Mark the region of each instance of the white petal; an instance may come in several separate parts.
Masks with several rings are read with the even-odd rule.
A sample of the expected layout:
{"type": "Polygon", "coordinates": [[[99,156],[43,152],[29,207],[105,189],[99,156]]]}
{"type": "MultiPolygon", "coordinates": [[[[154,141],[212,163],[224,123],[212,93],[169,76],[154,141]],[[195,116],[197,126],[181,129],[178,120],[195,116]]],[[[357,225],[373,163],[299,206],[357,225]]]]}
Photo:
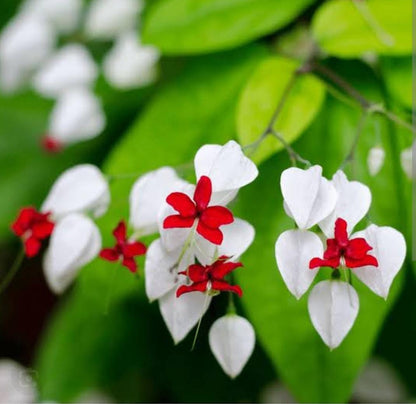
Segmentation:
{"type": "Polygon", "coordinates": [[[401,164],[403,170],[407,176],[408,178],[412,179],[413,178],[413,174],[412,153],[412,147],[410,147],[403,150],[402,151],[400,156],[401,164]]]}
{"type": "Polygon", "coordinates": [[[328,180],[322,177],[322,167],[316,165],[305,170],[294,167],[284,170],[281,176],[280,184],[286,211],[295,221],[299,228],[303,229],[307,229],[315,225],[329,215],[334,208],[337,198],[335,190],[328,180]]]}
{"type": "Polygon", "coordinates": [[[35,16],[23,15],[19,15],[11,20],[2,32],[0,38],[0,64],[1,70],[0,77],[2,90],[10,92],[15,91],[25,83],[29,76],[48,56],[52,51],[55,44],[56,38],[55,34],[45,20],[35,16]]]}
{"type": "Polygon", "coordinates": [[[313,325],[325,343],[332,349],[338,347],[351,329],[357,316],[359,308],[359,301],[358,296],[354,288],[346,282],[327,280],[316,284],[309,295],[308,304],[309,313],[313,325]]]}
{"type": "Polygon", "coordinates": [[[67,34],[75,30],[80,19],[83,5],[82,0],[25,0],[21,9],[21,13],[36,15],[45,18],[48,22],[52,24],[54,28],[60,32],[67,34]]]}
{"type": "Polygon", "coordinates": [[[137,36],[137,32],[133,31],[124,34],[119,37],[111,50],[106,54],[103,64],[103,68],[104,74],[108,82],[113,86],[120,89],[131,89],[148,85],[155,81],[157,77],[157,63],[160,57],[160,53],[155,47],[139,44],[137,36]]]}
{"type": "Polygon", "coordinates": [[[278,268],[287,287],[292,294],[298,299],[305,293],[312,283],[319,269],[309,269],[309,263],[312,258],[317,257],[322,257],[324,251],[322,242],[318,236],[314,233],[309,231],[296,229],[283,232],[278,238],[275,245],[275,254],[278,268]]]}
{"type": "Polygon", "coordinates": [[[371,289],[375,293],[383,298],[387,298],[390,287],[395,277],[402,266],[406,255],[406,243],[402,233],[391,227],[379,227],[371,224],[368,228],[361,232],[354,234],[352,238],[363,237],[373,249],[369,253],[377,258],[378,263],[378,267],[370,266],[355,268],[353,271],[357,277],[371,289]]]}
{"type": "Polygon", "coordinates": [[[377,175],[381,169],[384,163],[385,157],[385,152],[383,148],[379,146],[370,149],[368,156],[367,163],[370,175],[373,176],[377,175]]]}
{"type": "Polygon", "coordinates": [[[132,29],[136,26],[138,14],[143,6],[143,2],[140,0],[93,0],[90,6],[86,17],[85,30],[86,34],[91,38],[108,40],[116,37],[122,33],[132,29]]]}
{"type": "Polygon", "coordinates": [[[19,404],[34,403],[36,399],[37,394],[34,381],[28,371],[22,366],[13,360],[5,359],[0,359],[0,403],[19,404]]]}
{"type": "Polygon", "coordinates": [[[62,293],[76,277],[80,269],[96,257],[101,248],[101,237],[97,227],[91,219],[78,213],[74,213],[67,216],[57,223],[51,237],[49,246],[44,258],[44,270],[46,279],[50,288],[56,293],[62,293]]]}
{"type": "Polygon", "coordinates": [[[44,212],[52,212],[54,218],[58,218],[73,212],[91,212],[97,217],[105,213],[108,207],[110,200],[110,194],[107,180],[98,168],[89,164],[82,164],[70,168],[60,175],[53,185],[41,209],[44,212]]]}
{"type": "Polygon", "coordinates": [[[106,120],[101,104],[97,97],[89,90],[85,88],[75,88],[63,93],[58,99],[52,111],[49,121],[49,131],[48,136],[60,143],[64,144],[68,144],[91,139],[99,135],[103,130],[105,126],[106,120]]]}
{"type": "Polygon", "coordinates": [[[215,321],[209,332],[209,343],[212,352],[226,374],[232,378],[234,378],[239,375],[253,352],[255,345],[255,333],[253,327],[245,318],[235,315],[227,315],[215,321]]]}
{"type": "Polygon", "coordinates": [[[319,224],[320,227],[328,238],[332,238],[334,234],[335,221],[339,218],[344,219],[347,223],[347,229],[350,234],[355,226],[367,213],[371,204],[371,192],[367,186],[357,181],[349,181],[344,173],[341,170],[337,171],[333,177],[332,182],[338,194],[338,199],[335,208],[331,214],[319,224]]]}
{"type": "Polygon", "coordinates": [[[197,179],[204,175],[211,179],[213,188],[213,192],[230,191],[234,191],[252,182],[257,177],[258,173],[256,165],[248,158],[243,153],[240,145],[234,141],[230,141],[223,146],[217,145],[206,145],[201,147],[198,151],[195,157],[194,162],[197,179]]]}
{"type": "Polygon", "coordinates": [[[163,167],[159,169],[148,173],[140,177],[134,184],[130,193],[130,222],[134,229],[142,235],[147,235],[157,232],[159,215],[162,205],[166,204],[166,199],[169,194],[187,184],[178,177],[174,169],[167,167],[163,167]]]}
{"type": "Polygon", "coordinates": [[[251,224],[244,220],[237,218],[235,218],[234,222],[228,225],[220,227],[224,236],[222,244],[218,248],[218,256],[225,255],[231,257],[235,260],[239,258],[249,247],[252,243],[254,239],[255,233],[255,229],[251,224]]]}
{"type": "Polygon", "coordinates": [[[98,70],[95,63],[86,47],[78,44],[70,44],[63,47],[52,56],[35,75],[33,84],[36,91],[45,96],[54,98],[60,95],[65,91],[69,90],[74,87],[88,87],[94,82],[98,74],[98,70]]]}
{"type": "Polygon", "coordinates": [[[157,239],[150,245],[146,254],[145,267],[145,285],[146,293],[150,301],[158,299],[174,288],[176,292],[176,286],[183,277],[182,275],[178,275],[178,272],[186,270],[194,261],[192,254],[187,253],[181,258],[181,250],[169,252],[164,249],[160,239],[157,239]],[[181,259],[180,263],[178,263],[180,257],[181,259]]]}
{"type": "Polygon", "coordinates": [[[159,305],[162,316],[169,331],[175,343],[176,344],[183,340],[205,313],[208,308],[212,298],[202,292],[192,292],[184,294],[178,298],[176,296],[176,288],[159,299],[159,305]]]}

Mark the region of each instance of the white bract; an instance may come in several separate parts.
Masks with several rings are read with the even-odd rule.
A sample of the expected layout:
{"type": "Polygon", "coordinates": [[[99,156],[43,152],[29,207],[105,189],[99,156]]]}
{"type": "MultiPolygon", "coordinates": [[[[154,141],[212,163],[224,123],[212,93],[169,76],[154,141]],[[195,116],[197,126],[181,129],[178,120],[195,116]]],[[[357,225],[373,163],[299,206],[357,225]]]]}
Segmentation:
{"type": "Polygon", "coordinates": [[[384,149],[380,146],[377,146],[370,149],[367,160],[367,163],[370,175],[373,176],[377,175],[383,166],[385,158],[385,153],[384,149]]]}
{"type": "Polygon", "coordinates": [[[93,39],[108,40],[113,39],[121,34],[134,28],[139,14],[143,6],[143,2],[139,0],[93,0],[88,10],[85,25],[85,31],[88,37],[93,39]]]}
{"type": "Polygon", "coordinates": [[[308,301],[308,309],[311,320],[315,328],[325,343],[332,349],[338,347],[353,326],[359,310],[359,301],[358,296],[354,288],[348,283],[334,280],[323,281],[315,285],[311,291],[308,301]]]}
{"type": "Polygon", "coordinates": [[[34,382],[26,369],[22,366],[14,361],[7,359],[0,359],[0,403],[19,404],[26,404],[35,402],[37,394],[34,382]]]}
{"type": "Polygon", "coordinates": [[[84,88],[77,88],[65,92],[59,97],[49,119],[49,128],[47,137],[54,140],[61,145],[66,145],[85,140],[91,139],[99,135],[105,127],[106,119],[100,102],[92,92],[84,88]]]}
{"type": "Polygon", "coordinates": [[[230,314],[216,320],[209,331],[209,344],[212,352],[226,374],[232,378],[234,378],[239,375],[253,352],[255,345],[255,333],[251,324],[244,318],[234,314],[230,314]]]}
{"type": "Polygon", "coordinates": [[[66,216],[56,224],[50,240],[49,246],[45,254],[43,265],[46,279],[51,290],[57,293],[62,293],[73,281],[81,268],[95,258],[98,254],[101,248],[101,237],[98,229],[94,222],[88,217],[78,213],[73,213],[66,216]]]}
{"type": "Polygon", "coordinates": [[[96,218],[105,213],[108,207],[110,200],[110,195],[108,183],[105,177],[96,166],[88,164],[82,164],[70,168],[60,175],[53,185],[42,206],[41,212],[51,212],[54,220],[58,219],[68,214],[77,212],[86,213],[92,213],[96,218]]]}
{"type": "Polygon", "coordinates": [[[401,165],[403,170],[409,179],[413,179],[413,171],[412,154],[412,150],[413,146],[402,150],[400,157],[401,165]]]}
{"type": "Polygon", "coordinates": [[[33,82],[34,88],[41,94],[47,97],[55,98],[67,91],[77,87],[88,87],[92,85],[98,74],[98,70],[95,63],[86,47],[76,44],[71,44],[63,47],[52,56],[42,67],[35,76],[33,82]]]}
{"type": "Polygon", "coordinates": [[[59,32],[67,34],[73,31],[77,28],[81,15],[83,4],[83,0],[26,0],[21,8],[21,13],[25,14],[34,15],[44,18],[59,32]]]}
{"type": "MultiPolygon", "coordinates": [[[[363,231],[351,235],[354,228],[368,212],[371,202],[371,193],[368,187],[358,181],[349,181],[342,171],[338,171],[330,182],[322,177],[322,169],[316,166],[305,170],[294,168],[287,169],[282,174],[281,185],[286,213],[294,219],[299,229],[285,231],[278,238],[275,246],[276,262],[283,279],[290,292],[298,299],[308,290],[321,266],[329,266],[336,270],[350,270],[377,295],[386,298],[393,280],[403,264],[406,253],[406,245],[403,235],[393,228],[371,225],[363,231]],[[327,251],[318,235],[307,229],[317,223],[327,237],[327,251]],[[334,234],[335,224],[338,219],[338,234],[334,234]],[[319,259],[317,264],[310,262],[315,258],[319,259]],[[369,246],[369,252],[361,252],[369,246]]],[[[314,287],[309,297],[309,310],[313,324],[326,344],[332,348],[338,346],[351,328],[358,311],[358,298],[354,289],[349,284],[334,280],[322,282],[314,287]],[[343,307],[348,297],[353,304],[343,307]]]]}
{"type": "Polygon", "coordinates": [[[105,77],[112,86],[122,90],[126,90],[151,84],[157,77],[157,63],[160,57],[159,51],[154,47],[140,44],[137,37],[137,33],[133,31],[124,34],[119,37],[113,47],[105,57],[103,64],[103,69],[105,77]]]}
{"type": "Polygon", "coordinates": [[[35,15],[23,14],[19,14],[11,20],[1,33],[0,40],[0,87],[3,92],[13,92],[18,90],[26,83],[30,76],[52,52],[56,39],[54,31],[44,18],[39,17],[35,15]]]}

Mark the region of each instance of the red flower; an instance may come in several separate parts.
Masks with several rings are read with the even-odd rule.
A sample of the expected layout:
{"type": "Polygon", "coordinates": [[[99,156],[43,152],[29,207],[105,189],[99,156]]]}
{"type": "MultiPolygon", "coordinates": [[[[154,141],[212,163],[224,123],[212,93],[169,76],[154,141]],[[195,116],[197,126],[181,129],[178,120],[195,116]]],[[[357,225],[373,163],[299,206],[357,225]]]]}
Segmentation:
{"type": "Polygon", "coordinates": [[[171,193],[166,199],[167,203],[173,207],[178,213],[177,215],[170,215],[164,220],[163,229],[176,228],[191,228],[194,224],[195,220],[198,220],[196,231],[203,237],[209,241],[217,245],[221,244],[223,239],[223,235],[219,227],[233,222],[234,218],[230,210],[222,206],[208,206],[212,195],[212,187],[211,180],[206,176],[202,176],[198,182],[193,196],[193,200],[186,194],[178,192],[171,193]]]}
{"type": "Polygon", "coordinates": [[[178,297],[185,293],[196,291],[204,292],[208,290],[221,291],[228,291],[236,293],[241,297],[242,295],[242,289],[237,285],[232,285],[223,279],[227,274],[239,267],[243,267],[241,262],[226,262],[230,257],[222,256],[212,264],[207,266],[197,265],[199,264],[190,265],[187,271],[180,272],[178,274],[187,275],[194,284],[188,285],[183,285],[178,288],[176,295],[178,297]]]}
{"type": "Polygon", "coordinates": [[[51,137],[46,135],[41,139],[41,143],[42,147],[46,152],[51,153],[57,153],[63,150],[63,146],[60,142],[55,139],[51,137]]]}
{"type": "Polygon", "coordinates": [[[146,247],[143,243],[139,242],[130,242],[127,240],[126,229],[126,225],[123,220],[118,223],[116,228],[114,229],[113,234],[116,240],[116,245],[112,248],[106,248],[102,249],[100,253],[100,257],[108,261],[115,261],[122,260],[122,265],[129,269],[131,272],[135,273],[137,270],[137,265],[134,259],[135,256],[144,255],[146,252],[146,247]]]}
{"type": "Polygon", "coordinates": [[[11,226],[12,231],[19,237],[21,238],[24,244],[26,257],[32,257],[38,254],[41,247],[41,241],[50,236],[54,228],[54,224],[49,218],[50,213],[40,213],[33,207],[23,207],[20,211],[18,216],[11,226]]]}
{"type": "Polygon", "coordinates": [[[327,248],[324,254],[324,259],[314,258],[309,262],[309,268],[312,269],[325,266],[334,268],[338,268],[340,265],[341,259],[343,259],[347,268],[355,268],[369,265],[377,267],[378,265],[378,261],[374,256],[367,254],[372,248],[366,241],[364,238],[357,238],[349,240],[347,230],[347,224],[345,220],[341,218],[338,218],[335,223],[335,238],[327,240],[327,248]]]}

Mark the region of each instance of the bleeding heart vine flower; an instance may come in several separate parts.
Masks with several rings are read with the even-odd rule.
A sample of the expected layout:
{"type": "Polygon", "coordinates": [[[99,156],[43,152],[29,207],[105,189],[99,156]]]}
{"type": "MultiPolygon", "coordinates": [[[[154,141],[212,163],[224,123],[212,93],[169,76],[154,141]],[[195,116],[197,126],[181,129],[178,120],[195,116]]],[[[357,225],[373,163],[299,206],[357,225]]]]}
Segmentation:
{"type": "Polygon", "coordinates": [[[120,221],[116,228],[114,229],[113,234],[117,244],[112,248],[105,248],[101,250],[100,257],[108,261],[112,262],[121,260],[122,265],[129,269],[133,273],[137,272],[138,267],[134,257],[146,254],[147,247],[142,243],[137,241],[131,241],[127,240],[127,233],[126,224],[124,221],[120,221]]]}
{"type": "Polygon", "coordinates": [[[209,344],[212,352],[225,373],[233,379],[240,374],[253,352],[255,345],[255,333],[253,327],[246,319],[235,314],[229,314],[217,319],[211,327],[209,333],[209,344]]]}
{"type": "Polygon", "coordinates": [[[384,163],[385,157],[385,151],[381,146],[377,146],[370,149],[367,160],[367,163],[370,175],[373,176],[377,175],[382,168],[384,163]]]}
{"type": "Polygon", "coordinates": [[[103,64],[103,71],[106,79],[112,86],[123,90],[146,86],[155,81],[157,77],[157,63],[160,57],[160,53],[155,47],[147,45],[140,44],[136,32],[131,32],[123,33],[117,40],[112,48],[105,57],[103,64]]]}
{"type": "Polygon", "coordinates": [[[322,168],[316,166],[306,170],[291,168],[282,172],[281,185],[286,212],[298,223],[298,229],[285,231],[277,239],[275,250],[278,268],[290,292],[298,299],[305,293],[312,283],[320,267],[331,267],[334,271],[332,280],[318,283],[309,295],[308,308],[314,326],[326,344],[332,348],[338,346],[351,328],[358,312],[358,297],[354,289],[348,283],[338,280],[342,272],[351,271],[375,293],[386,299],[393,279],[402,266],[406,252],[406,245],[403,235],[394,228],[371,225],[363,231],[351,235],[353,229],[368,212],[371,202],[371,193],[367,186],[355,181],[349,181],[342,171],[338,171],[329,183],[321,177],[322,168]],[[307,229],[317,223],[327,238],[325,252],[320,238],[317,234],[307,229]],[[320,190],[323,183],[325,190],[320,190]],[[349,302],[348,308],[344,302],[349,302]]]}
{"type": "Polygon", "coordinates": [[[402,168],[408,178],[411,179],[413,178],[413,166],[412,151],[414,146],[411,146],[401,151],[400,158],[402,168]]]}
{"type": "Polygon", "coordinates": [[[65,92],[74,88],[82,87],[90,87],[96,79],[98,74],[98,70],[94,61],[86,47],[76,44],[69,44],[59,49],[41,68],[34,77],[33,82],[34,87],[37,92],[46,97],[57,98],[65,92]]]}
{"type": "Polygon", "coordinates": [[[45,137],[43,144],[48,151],[55,152],[61,150],[64,146],[81,141],[92,139],[100,134],[105,126],[106,118],[102,109],[100,102],[92,92],[85,88],[75,88],[63,93],[58,99],[49,119],[49,128],[45,137]]]}
{"type": "Polygon", "coordinates": [[[204,265],[194,264],[189,266],[186,271],[179,272],[179,275],[186,275],[192,282],[192,284],[179,286],[175,296],[179,297],[185,293],[198,291],[199,292],[207,292],[211,295],[215,295],[223,291],[227,291],[235,293],[241,297],[242,295],[242,289],[237,285],[232,285],[224,279],[227,275],[236,269],[244,265],[240,262],[232,262],[228,261],[230,257],[225,256],[221,256],[213,264],[202,266],[204,265]]]}

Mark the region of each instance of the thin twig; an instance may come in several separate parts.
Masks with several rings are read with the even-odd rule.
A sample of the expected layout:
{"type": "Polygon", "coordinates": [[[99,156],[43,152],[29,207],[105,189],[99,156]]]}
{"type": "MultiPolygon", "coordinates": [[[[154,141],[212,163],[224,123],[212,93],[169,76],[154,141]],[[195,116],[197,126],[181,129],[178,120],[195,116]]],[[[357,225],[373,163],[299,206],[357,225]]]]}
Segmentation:
{"type": "Polygon", "coordinates": [[[22,263],[25,255],[24,253],[24,249],[22,249],[17,256],[11,268],[7,274],[0,285],[0,294],[7,288],[16,274],[22,263]]]}
{"type": "Polygon", "coordinates": [[[289,144],[280,134],[273,129],[272,129],[270,133],[281,142],[286,150],[293,165],[297,165],[296,164],[297,161],[307,166],[311,166],[312,164],[307,160],[301,157],[289,144]]]}

